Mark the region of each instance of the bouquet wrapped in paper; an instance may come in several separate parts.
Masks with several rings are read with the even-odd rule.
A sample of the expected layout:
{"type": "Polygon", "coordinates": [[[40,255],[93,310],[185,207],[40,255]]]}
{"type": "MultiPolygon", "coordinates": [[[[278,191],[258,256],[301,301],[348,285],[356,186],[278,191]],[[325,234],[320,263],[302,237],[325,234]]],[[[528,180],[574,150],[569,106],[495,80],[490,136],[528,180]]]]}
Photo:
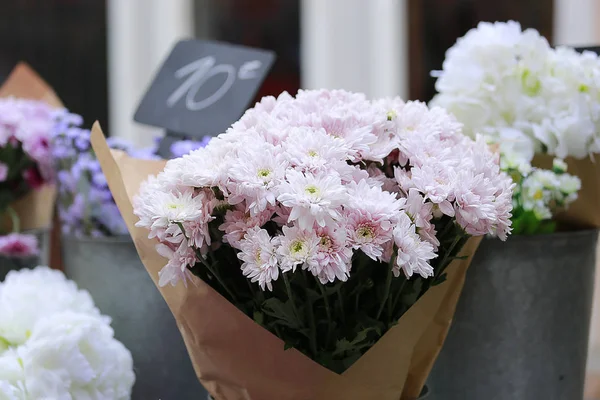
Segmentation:
{"type": "Polygon", "coordinates": [[[51,88],[25,64],[18,64],[0,90],[0,213],[2,217],[0,228],[0,254],[12,258],[35,256],[38,252],[37,236],[30,234],[22,234],[22,232],[50,228],[54,210],[55,188],[55,176],[50,148],[50,139],[55,131],[74,122],[74,117],[65,110],[51,88]]]}
{"type": "Polygon", "coordinates": [[[567,47],[552,48],[546,39],[533,29],[522,30],[517,21],[491,23],[483,22],[463,36],[448,51],[441,71],[435,71],[437,94],[432,101],[432,105],[444,107],[463,123],[465,133],[473,137],[477,134],[485,135],[486,140],[499,146],[502,168],[512,175],[516,183],[514,219],[515,233],[543,233],[555,230],[553,218],[564,229],[600,228],[600,165],[597,161],[600,145],[600,60],[596,53],[585,51],[581,53],[567,47]]]}
{"type": "Polygon", "coordinates": [[[92,131],[92,143],[141,258],[175,316],[200,381],[216,399],[417,399],[447,333],[468,265],[482,235],[488,234],[505,239],[510,230],[513,184],[509,176],[499,170],[498,159],[483,140],[472,140],[461,134],[461,125],[442,109],[396,99],[369,101],[362,94],[321,90],[266,97],[223,134],[211,140],[206,147],[169,162],[136,160],[108,147],[97,124],[92,131]]]}

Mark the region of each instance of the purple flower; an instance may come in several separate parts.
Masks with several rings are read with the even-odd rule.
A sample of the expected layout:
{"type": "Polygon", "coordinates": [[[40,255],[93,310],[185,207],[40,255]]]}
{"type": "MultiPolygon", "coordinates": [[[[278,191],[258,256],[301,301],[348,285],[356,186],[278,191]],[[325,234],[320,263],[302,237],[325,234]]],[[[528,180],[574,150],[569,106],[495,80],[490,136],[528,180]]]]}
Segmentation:
{"type": "Polygon", "coordinates": [[[211,136],[204,136],[201,141],[186,140],[178,141],[173,143],[170,148],[170,151],[173,158],[178,158],[190,153],[192,151],[206,146],[212,138],[211,136]]]}

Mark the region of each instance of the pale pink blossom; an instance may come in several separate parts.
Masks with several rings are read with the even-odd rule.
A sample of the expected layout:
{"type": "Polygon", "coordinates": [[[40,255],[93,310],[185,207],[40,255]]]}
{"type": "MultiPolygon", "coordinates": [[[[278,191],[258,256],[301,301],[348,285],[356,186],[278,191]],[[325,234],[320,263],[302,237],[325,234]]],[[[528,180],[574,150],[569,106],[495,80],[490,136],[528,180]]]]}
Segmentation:
{"type": "Polygon", "coordinates": [[[35,255],[39,254],[38,240],[36,236],[30,234],[12,233],[4,236],[0,236],[0,255],[18,258],[35,256],[35,255]]]}
{"type": "Polygon", "coordinates": [[[241,268],[243,274],[253,282],[258,282],[262,290],[266,288],[271,291],[272,289],[272,282],[278,279],[279,275],[279,266],[275,244],[276,240],[270,237],[267,231],[258,227],[253,227],[248,230],[240,242],[239,246],[241,251],[237,255],[239,259],[243,261],[241,268]]]}
{"type": "Polygon", "coordinates": [[[398,199],[395,194],[383,191],[380,187],[370,187],[366,181],[362,181],[357,184],[352,182],[349,186],[349,201],[345,209],[346,226],[349,242],[353,248],[362,250],[366,255],[375,260],[381,260],[385,244],[392,240],[393,229],[406,199],[398,199]]]}
{"type": "Polygon", "coordinates": [[[189,247],[186,241],[184,239],[178,247],[174,248],[174,246],[161,243],[156,245],[156,249],[159,254],[167,259],[168,263],[159,271],[159,286],[164,286],[168,284],[175,286],[178,281],[182,280],[186,285],[188,280],[190,280],[192,276],[188,268],[194,266],[197,261],[197,258],[193,248],[189,247]]]}
{"type": "Polygon", "coordinates": [[[328,226],[323,228],[318,228],[316,231],[319,241],[316,254],[316,262],[310,265],[309,270],[313,275],[318,277],[321,283],[334,282],[336,278],[341,281],[346,281],[349,276],[351,266],[352,250],[348,242],[346,229],[335,226],[328,226]]]}
{"type": "Polygon", "coordinates": [[[411,223],[410,219],[404,212],[400,217],[397,224],[394,229],[394,240],[397,247],[397,256],[396,261],[393,267],[393,274],[398,277],[402,269],[407,278],[409,278],[415,273],[425,278],[433,276],[434,272],[429,261],[437,257],[432,244],[421,240],[415,229],[415,225],[411,223]]]}
{"type": "Polygon", "coordinates": [[[306,231],[296,225],[291,227],[284,226],[282,229],[283,235],[277,236],[278,250],[282,272],[295,271],[299,265],[306,269],[313,270],[318,264],[317,252],[320,239],[316,234],[314,230],[306,231]]]}
{"type": "Polygon", "coordinates": [[[262,227],[266,222],[270,220],[273,214],[273,210],[266,210],[254,216],[253,216],[248,212],[238,209],[226,211],[224,219],[224,223],[219,226],[219,229],[225,233],[223,237],[223,242],[229,244],[235,248],[240,248],[240,242],[244,236],[251,228],[262,227]]]}
{"type": "Polygon", "coordinates": [[[330,223],[332,223],[340,218],[340,208],[347,200],[347,193],[339,177],[332,175],[314,175],[293,170],[289,170],[286,175],[287,180],[281,183],[277,189],[279,193],[277,199],[283,206],[291,208],[291,211],[288,222],[297,221],[301,229],[312,229],[314,224],[323,227],[330,223]]]}

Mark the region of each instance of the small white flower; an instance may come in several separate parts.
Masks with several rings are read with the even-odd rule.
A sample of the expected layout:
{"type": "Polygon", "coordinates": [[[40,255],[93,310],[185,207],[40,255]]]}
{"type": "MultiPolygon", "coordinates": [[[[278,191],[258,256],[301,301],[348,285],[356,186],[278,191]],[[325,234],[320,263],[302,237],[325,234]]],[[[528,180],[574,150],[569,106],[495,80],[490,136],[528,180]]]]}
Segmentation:
{"type": "Polygon", "coordinates": [[[304,231],[298,226],[289,227],[285,226],[282,228],[283,234],[277,238],[279,246],[277,251],[280,257],[282,272],[294,271],[298,265],[302,265],[306,269],[311,269],[315,267],[318,262],[317,255],[320,239],[313,230],[309,231],[304,231]]]}
{"type": "Polygon", "coordinates": [[[262,290],[268,289],[272,292],[272,281],[278,280],[279,274],[279,265],[275,247],[276,240],[270,237],[267,231],[258,227],[253,227],[248,230],[239,244],[241,250],[236,256],[243,261],[241,268],[243,274],[253,282],[258,282],[262,290]]]}
{"type": "Polygon", "coordinates": [[[397,256],[396,261],[393,267],[393,273],[398,278],[401,268],[408,279],[415,273],[425,278],[433,276],[434,272],[429,262],[437,256],[431,243],[421,240],[419,236],[416,232],[415,226],[406,214],[402,214],[397,225],[394,229],[394,240],[397,247],[397,256]]]}
{"type": "Polygon", "coordinates": [[[323,227],[330,223],[332,223],[340,218],[340,207],[347,199],[346,191],[338,176],[332,175],[324,176],[322,175],[316,176],[309,173],[304,173],[294,170],[289,170],[286,175],[287,180],[279,185],[278,189],[279,195],[277,199],[286,207],[292,208],[288,222],[298,221],[299,227],[306,230],[312,229],[315,223],[319,226],[323,227]]]}

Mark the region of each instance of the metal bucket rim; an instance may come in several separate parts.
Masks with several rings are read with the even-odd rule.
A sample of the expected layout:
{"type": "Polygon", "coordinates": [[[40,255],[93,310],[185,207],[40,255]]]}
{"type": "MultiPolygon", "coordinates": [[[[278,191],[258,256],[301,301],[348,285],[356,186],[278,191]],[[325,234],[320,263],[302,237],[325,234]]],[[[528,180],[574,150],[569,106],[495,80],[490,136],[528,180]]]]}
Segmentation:
{"type": "MultiPolygon", "coordinates": [[[[594,235],[598,235],[599,229],[595,228],[591,229],[586,229],[574,231],[563,231],[546,234],[526,235],[512,235],[508,237],[507,241],[516,242],[514,241],[525,242],[546,241],[550,240],[559,239],[566,237],[585,237],[594,235]]],[[[499,241],[499,239],[495,238],[485,238],[488,240],[499,241]]]]}
{"type": "Polygon", "coordinates": [[[112,244],[133,243],[133,241],[129,235],[108,236],[98,237],[85,236],[67,235],[62,234],[62,239],[65,241],[73,241],[89,243],[90,242],[103,243],[112,244]]]}

